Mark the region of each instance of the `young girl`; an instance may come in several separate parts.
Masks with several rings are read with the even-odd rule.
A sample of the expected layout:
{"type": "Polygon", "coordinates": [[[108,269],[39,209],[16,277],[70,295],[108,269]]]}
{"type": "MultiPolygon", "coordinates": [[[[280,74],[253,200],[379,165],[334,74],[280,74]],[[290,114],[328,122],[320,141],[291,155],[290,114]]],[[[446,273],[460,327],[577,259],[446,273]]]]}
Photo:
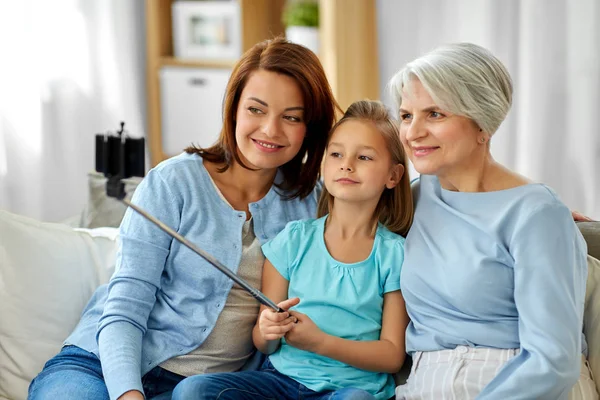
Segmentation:
{"type": "Polygon", "coordinates": [[[266,258],[263,271],[262,290],[282,308],[289,311],[279,314],[263,306],[253,333],[254,343],[259,350],[270,355],[259,371],[190,377],[181,382],[173,394],[173,399],[238,399],[242,398],[311,399],[388,399],[394,395],[394,382],[391,374],[400,370],[405,357],[404,334],[408,321],[400,288],[400,273],[404,252],[404,240],[412,221],[413,209],[404,151],[399,140],[397,127],[381,102],[361,101],[351,105],[341,120],[335,125],[329,138],[323,170],[325,188],[319,203],[318,219],[290,222],[279,235],[262,247],[266,258]]]}

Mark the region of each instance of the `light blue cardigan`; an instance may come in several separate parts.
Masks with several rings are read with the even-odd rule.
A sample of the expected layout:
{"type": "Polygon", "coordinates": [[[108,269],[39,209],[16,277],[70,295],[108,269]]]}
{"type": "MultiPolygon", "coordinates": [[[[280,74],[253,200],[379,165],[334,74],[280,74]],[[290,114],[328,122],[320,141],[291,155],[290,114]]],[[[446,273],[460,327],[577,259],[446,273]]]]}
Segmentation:
{"type": "MultiPolygon", "coordinates": [[[[232,282],[207,262],[138,214],[129,209],[125,215],[120,228],[120,243],[115,273],[109,284],[99,287],[84,311],[81,321],[65,343],[74,345],[101,356],[103,372],[111,399],[115,399],[128,390],[142,390],[141,377],[153,368],[169,358],[188,353],[200,346],[211,332],[228,296],[232,282]]],[[[233,271],[237,271],[242,251],[242,230],[246,213],[233,210],[217,193],[203,164],[201,156],[183,154],[163,162],[151,170],[136,190],[132,201],[211,254],[233,271]]],[[[305,199],[285,200],[277,193],[281,191],[273,186],[265,197],[249,206],[253,219],[255,234],[262,245],[281,231],[289,221],[316,217],[319,187],[305,199]]]]}

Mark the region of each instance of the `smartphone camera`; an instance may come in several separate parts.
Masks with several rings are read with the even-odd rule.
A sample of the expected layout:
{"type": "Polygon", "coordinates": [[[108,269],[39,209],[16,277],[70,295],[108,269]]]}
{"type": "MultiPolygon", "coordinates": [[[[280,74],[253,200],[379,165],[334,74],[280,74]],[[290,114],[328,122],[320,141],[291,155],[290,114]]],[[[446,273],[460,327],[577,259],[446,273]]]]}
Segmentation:
{"type": "Polygon", "coordinates": [[[135,138],[125,137],[123,129],[124,123],[121,123],[121,130],[115,133],[99,134],[95,135],[95,167],[96,171],[103,174],[108,177],[118,176],[122,172],[121,179],[135,176],[140,177],[144,177],[145,171],[145,142],[144,138],[135,138]],[[121,171],[121,156],[123,161],[123,168],[121,171]]]}

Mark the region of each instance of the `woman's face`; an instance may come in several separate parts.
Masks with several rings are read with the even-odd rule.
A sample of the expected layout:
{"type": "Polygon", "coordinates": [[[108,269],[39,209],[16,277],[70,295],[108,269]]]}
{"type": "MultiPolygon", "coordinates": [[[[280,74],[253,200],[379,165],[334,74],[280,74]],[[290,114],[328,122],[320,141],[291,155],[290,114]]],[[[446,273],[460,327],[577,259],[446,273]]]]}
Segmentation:
{"type": "Polygon", "coordinates": [[[251,74],[242,92],[236,114],[236,129],[235,133],[238,149],[242,159],[248,167],[259,169],[275,169],[292,160],[298,153],[302,145],[306,132],[306,124],[304,118],[304,104],[302,92],[294,79],[288,76],[264,70],[259,70],[251,74]]]}
{"type": "Polygon", "coordinates": [[[469,167],[475,158],[475,154],[481,151],[481,142],[477,142],[484,135],[471,119],[449,113],[439,108],[425,89],[419,80],[415,79],[403,88],[402,101],[399,112],[400,120],[400,137],[407,153],[417,171],[422,174],[435,175],[442,177],[469,167]]]}

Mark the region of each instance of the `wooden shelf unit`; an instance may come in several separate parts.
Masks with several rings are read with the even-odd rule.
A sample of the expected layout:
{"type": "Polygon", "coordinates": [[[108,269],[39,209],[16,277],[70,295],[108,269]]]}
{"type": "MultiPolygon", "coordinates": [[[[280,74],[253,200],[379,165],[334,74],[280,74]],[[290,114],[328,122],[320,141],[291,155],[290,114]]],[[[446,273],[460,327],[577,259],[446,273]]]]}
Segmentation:
{"type": "Polygon", "coordinates": [[[232,68],[237,60],[183,60],[175,57],[170,56],[168,57],[161,57],[159,61],[159,67],[166,66],[178,66],[182,67],[203,68],[232,68]]]}
{"type": "MultiPolygon", "coordinates": [[[[320,57],[337,100],[344,110],[353,101],[366,98],[379,99],[379,84],[375,0],[319,0],[320,14],[320,57]]],[[[214,61],[178,60],[173,54],[171,5],[176,0],[146,0],[147,74],[148,134],[147,138],[152,167],[168,157],[163,150],[161,132],[161,116],[159,71],[164,66],[176,66],[198,68],[231,68],[237,60],[218,60],[214,61]]],[[[242,52],[246,51],[256,43],[271,37],[284,34],[284,28],[281,21],[281,14],[285,5],[285,0],[234,0],[240,4],[242,31],[242,52]]]]}

